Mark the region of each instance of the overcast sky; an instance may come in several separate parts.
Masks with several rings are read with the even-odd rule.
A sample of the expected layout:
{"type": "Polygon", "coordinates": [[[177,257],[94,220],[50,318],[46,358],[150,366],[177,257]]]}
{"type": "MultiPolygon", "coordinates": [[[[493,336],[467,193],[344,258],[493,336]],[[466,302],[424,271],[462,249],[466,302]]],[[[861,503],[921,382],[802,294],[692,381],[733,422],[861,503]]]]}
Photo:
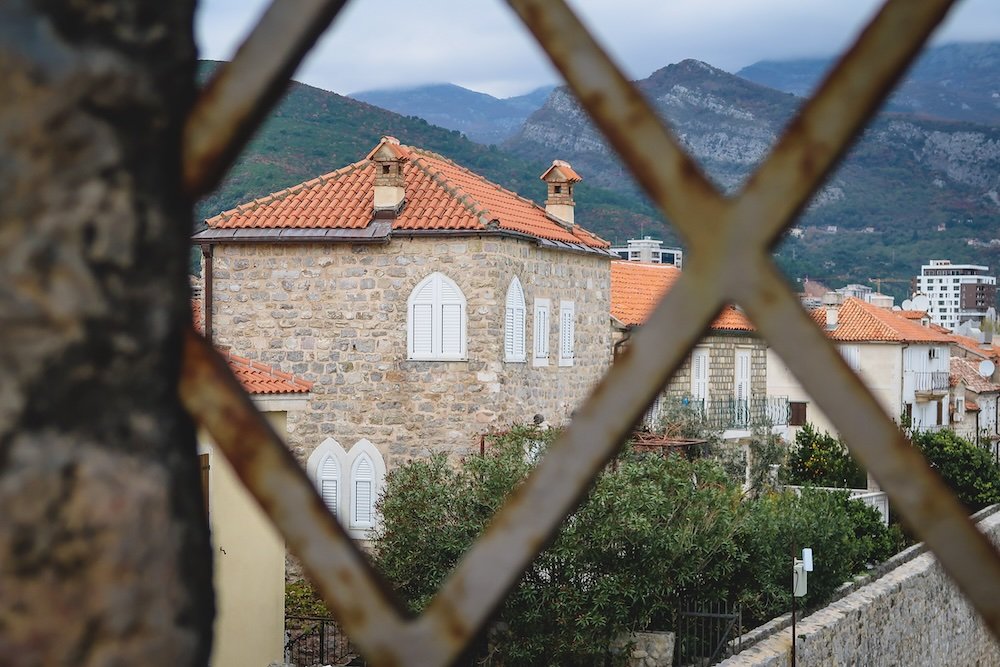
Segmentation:
{"type": "MultiPolygon", "coordinates": [[[[448,82],[501,97],[521,94],[561,80],[511,10],[500,0],[354,0],[347,7],[295,75],[296,80],[344,94],[371,89],[448,82]]],[[[570,0],[573,7],[632,78],[642,78],[662,66],[692,57],[731,72],[760,60],[829,55],[842,49],[881,3],[877,0],[570,0]]],[[[201,58],[228,60],[266,5],[265,0],[201,0],[196,26],[201,58]]],[[[963,0],[934,37],[935,42],[1000,40],[1000,0],[963,0]]]]}

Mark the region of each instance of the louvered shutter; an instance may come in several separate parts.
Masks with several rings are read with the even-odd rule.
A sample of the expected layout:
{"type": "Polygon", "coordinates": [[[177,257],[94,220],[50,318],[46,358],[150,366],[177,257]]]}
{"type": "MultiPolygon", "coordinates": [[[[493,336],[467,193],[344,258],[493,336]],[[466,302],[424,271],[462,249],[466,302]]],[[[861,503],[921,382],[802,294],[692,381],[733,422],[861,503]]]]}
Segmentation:
{"type": "Polygon", "coordinates": [[[708,351],[703,349],[696,349],[692,354],[692,397],[700,402],[706,400],[708,393],[708,351]]]}
{"type": "Polygon", "coordinates": [[[441,347],[440,352],[443,357],[459,357],[462,353],[462,320],[461,305],[456,303],[442,303],[441,310],[441,347]]]}
{"type": "Polygon", "coordinates": [[[465,354],[465,300],[460,290],[442,274],[435,273],[417,287],[409,299],[409,354],[412,358],[423,359],[462,359],[465,354]]]}
{"type": "Polygon", "coordinates": [[[575,307],[573,302],[560,302],[560,365],[572,365],[574,356],[575,336],[575,307]]]}
{"type": "Polygon", "coordinates": [[[851,369],[856,372],[860,371],[860,346],[856,345],[842,345],[838,347],[841,354],[851,369]]]}
{"type": "Polygon", "coordinates": [[[328,455],[320,465],[318,474],[319,490],[324,503],[333,515],[337,517],[338,509],[338,501],[339,481],[340,473],[338,463],[334,457],[328,455]]]}
{"type": "Polygon", "coordinates": [[[374,506],[374,468],[367,456],[362,456],[354,466],[353,477],[353,507],[352,526],[365,528],[373,526],[374,506]]]}
{"type": "Polygon", "coordinates": [[[534,355],[537,362],[545,363],[549,355],[549,310],[548,299],[544,300],[538,299],[535,305],[534,328],[534,355]]]}
{"type": "Polygon", "coordinates": [[[515,277],[511,282],[507,293],[504,320],[504,340],[505,360],[509,362],[523,362],[525,358],[525,304],[522,289],[519,280],[515,277]]]}
{"type": "Polygon", "coordinates": [[[750,367],[751,355],[750,350],[736,350],[736,359],[735,398],[741,401],[745,401],[749,399],[750,371],[750,367]]]}

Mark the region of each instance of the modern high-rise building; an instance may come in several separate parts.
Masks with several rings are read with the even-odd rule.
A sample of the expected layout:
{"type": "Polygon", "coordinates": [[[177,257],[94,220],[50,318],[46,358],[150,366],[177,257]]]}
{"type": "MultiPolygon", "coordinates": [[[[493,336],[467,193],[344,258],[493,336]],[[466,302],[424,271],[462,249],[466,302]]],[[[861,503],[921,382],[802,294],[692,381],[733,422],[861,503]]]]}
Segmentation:
{"type": "Polygon", "coordinates": [[[671,247],[662,247],[663,241],[653,239],[649,236],[645,236],[641,239],[629,239],[627,246],[617,246],[609,249],[624,260],[673,265],[678,268],[682,268],[683,252],[681,248],[671,247]]]}
{"type": "Polygon", "coordinates": [[[928,312],[933,322],[949,329],[953,329],[968,320],[980,325],[990,308],[996,305],[997,278],[988,274],[990,268],[982,265],[962,264],[954,264],[949,260],[930,260],[929,264],[921,266],[921,274],[916,278],[918,292],[926,296],[929,301],[928,312]]]}

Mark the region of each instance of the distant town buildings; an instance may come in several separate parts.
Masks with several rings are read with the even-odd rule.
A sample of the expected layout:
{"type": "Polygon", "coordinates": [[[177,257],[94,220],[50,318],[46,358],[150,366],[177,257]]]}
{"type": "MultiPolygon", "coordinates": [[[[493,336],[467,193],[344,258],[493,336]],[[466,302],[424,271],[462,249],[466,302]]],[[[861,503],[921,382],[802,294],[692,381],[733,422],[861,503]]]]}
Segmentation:
{"type": "Polygon", "coordinates": [[[630,261],[671,265],[682,269],[683,253],[682,248],[670,247],[661,248],[663,241],[653,239],[649,236],[645,236],[641,239],[629,239],[626,246],[611,247],[611,251],[616,254],[622,259],[630,261]]]}
{"type": "Polygon", "coordinates": [[[996,297],[996,277],[988,275],[989,270],[988,266],[968,264],[953,264],[949,259],[932,260],[921,268],[921,273],[916,279],[918,293],[925,295],[929,301],[928,312],[933,323],[954,330],[961,322],[971,321],[978,325],[986,317],[988,309],[995,305],[996,297]]]}

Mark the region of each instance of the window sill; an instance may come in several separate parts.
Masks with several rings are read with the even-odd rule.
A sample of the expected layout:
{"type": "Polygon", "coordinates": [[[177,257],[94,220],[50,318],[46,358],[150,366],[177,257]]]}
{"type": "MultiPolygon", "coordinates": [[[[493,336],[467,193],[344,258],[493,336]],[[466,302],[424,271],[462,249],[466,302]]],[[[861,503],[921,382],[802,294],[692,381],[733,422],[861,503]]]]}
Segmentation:
{"type": "Polygon", "coordinates": [[[535,367],[545,367],[549,366],[549,360],[546,356],[546,358],[534,358],[532,364],[535,367]]]}
{"type": "Polygon", "coordinates": [[[564,359],[560,359],[558,363],[559,367],[570,367],[574,366],[574,362],[575,358],[568,358],[564,359]]]}

